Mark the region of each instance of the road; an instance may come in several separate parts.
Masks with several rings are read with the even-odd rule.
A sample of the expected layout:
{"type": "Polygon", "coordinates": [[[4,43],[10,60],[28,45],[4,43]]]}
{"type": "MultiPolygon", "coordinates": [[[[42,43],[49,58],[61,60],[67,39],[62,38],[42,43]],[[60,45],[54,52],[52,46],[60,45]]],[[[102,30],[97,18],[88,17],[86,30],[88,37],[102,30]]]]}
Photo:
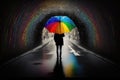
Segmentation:
{"type": "Polygon", "coordinates": [[[75,45],[69,41],[65,40],[64,47],[63,45],[62,52],[62,58],[56,58],[56,47],[54,41],[52,40],[44,46],[39,48],[39,47],[32,50],[26,53],[25,54],[14,59],[1,66],[0,71],[1,78],[2,77],[48,77],[46,78],[54,77],[58,77],[56,78],[63,77],[73,78],[88,77],[118,77],[119,75],[119,69],[117,65],[110,61],[89,51],[88,50],[81,47],[79,47],[75,45]]]}

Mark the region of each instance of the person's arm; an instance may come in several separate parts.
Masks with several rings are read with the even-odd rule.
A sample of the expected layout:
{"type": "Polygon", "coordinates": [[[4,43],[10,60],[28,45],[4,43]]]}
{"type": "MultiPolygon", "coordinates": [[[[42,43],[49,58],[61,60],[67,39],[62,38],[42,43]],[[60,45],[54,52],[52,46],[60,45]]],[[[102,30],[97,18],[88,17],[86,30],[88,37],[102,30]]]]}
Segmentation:
{"type": "Polygon", "coordinates": [[[64,35],[63,33],[62,37],[66,36],[64,35]]]}

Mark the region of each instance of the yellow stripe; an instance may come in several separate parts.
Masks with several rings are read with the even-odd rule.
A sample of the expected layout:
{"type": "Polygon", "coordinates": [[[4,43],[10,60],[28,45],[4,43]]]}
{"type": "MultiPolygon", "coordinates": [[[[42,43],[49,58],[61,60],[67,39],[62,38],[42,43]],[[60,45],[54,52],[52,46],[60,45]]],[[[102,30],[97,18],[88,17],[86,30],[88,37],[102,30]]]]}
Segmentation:
{"type": "Polygon", "coordinates": [[[69,30],[66,25],[65,25],[62,21],[60,25],[61,27],[61,33],[65,33],[70,31],[69,30]]]}

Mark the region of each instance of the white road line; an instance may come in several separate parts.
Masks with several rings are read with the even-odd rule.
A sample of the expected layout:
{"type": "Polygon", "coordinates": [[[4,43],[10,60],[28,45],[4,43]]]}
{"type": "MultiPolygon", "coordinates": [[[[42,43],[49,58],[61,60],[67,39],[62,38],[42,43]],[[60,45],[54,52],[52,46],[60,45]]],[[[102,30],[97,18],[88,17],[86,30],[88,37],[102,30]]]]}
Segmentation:
{"type": "Polygon", "coordinates": [[[72,50],[69,52],[74,52],[72,53],[76,56],[80,56],[81,55],[77,53],[72,47],[68,45],[68,47],[72,50]]]}
{"type": "Polygon", "coordinates": [[[86,52],[87,52],[96,56],[97,57],[99,57],[103,62],[103,60],[108,62],[112,64],[116,64],[110,60],[99,55],[91,51],[86,49],[83,47],[79,45],[79,46],[73,42],[71,41],[69,41],[78,47],[79,48],[86,52]]]}

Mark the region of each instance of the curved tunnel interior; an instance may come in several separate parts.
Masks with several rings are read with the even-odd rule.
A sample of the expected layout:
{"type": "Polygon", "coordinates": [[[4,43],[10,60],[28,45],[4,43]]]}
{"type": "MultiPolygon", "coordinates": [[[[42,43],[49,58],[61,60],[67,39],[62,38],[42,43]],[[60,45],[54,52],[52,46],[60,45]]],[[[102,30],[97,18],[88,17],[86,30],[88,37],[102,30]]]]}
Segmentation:
{"type": "Polygon", "coordinates": [[[75,0],[74,2],[71,0],[54,0],[45,0],[40,1],[36,0],[18,0],[20,1],[16,1],[10,2],[11,4],[5,2],[0,3],[2,7],[0,8],[2,11],[0,12],[1,14],[0,18],[4,20],[0,20],[0,31],[0,48],[1,52],[0,57],[1,55],[0,61],[2,62],[9,59],[24,53],[42,44],[43,44],[44,40],[46,40],[50,37],[53,37],[53,34],[51,34],[44,28],[47,21],[47,20],[53,16],[67,16],[75,23],[76,27],[73,31],[67,34],[70,39],[76,40],[80,46],[86,47],[85,48],[95,52],[100,55],[107,57],[114,61],[119,62],[119,54],[117,53],[118,49],[119,51],[117,42],[119,34],[118,35],[118,30],[116,25],[117,20],[115,19],[117,14],[114,12],[119,11],[114,9],[110,6],[113,5],[114,7],[116,6],[112,4],[112,1],[110,5],[107,1],[103,2],[101,1],[101,3],[105,3],[103,5],[107,7],[105,8],[99,3],[100,1],[98,1],[92,2],[87,0],[81,1],[75,0]],[[4,5],[8,5],[7,7],[4,5]],[[116,21],[111,21],[114,20],[116,21]]]}

